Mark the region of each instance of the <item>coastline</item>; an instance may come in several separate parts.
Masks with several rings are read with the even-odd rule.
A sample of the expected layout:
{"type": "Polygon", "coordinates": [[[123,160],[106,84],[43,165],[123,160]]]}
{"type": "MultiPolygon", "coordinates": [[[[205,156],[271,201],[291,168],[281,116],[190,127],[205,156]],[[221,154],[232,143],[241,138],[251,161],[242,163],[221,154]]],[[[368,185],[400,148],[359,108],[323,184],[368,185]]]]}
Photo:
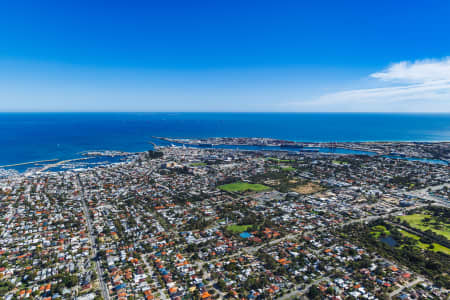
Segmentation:
{"type": "Polygon", "coordinates": [[[62,160],[53,164],[49,164],[44,166],[43,168],[39,170],[40,172],[45,171],[51,168],[56,167],[63,164],[75,161],[79,161],[91,159],[90,157],[86,157],[82,158],[77,158],[65,160],[62,160]]]}
{"type": "MultiPolygon", "coordinates": [[[[376,146],[399,146],[417,143],[426,145],[435,144],[448,144],[449,142],[410,142],[396,141],[382,142],[378,141],[364,142],[336,142],[332,143],[326,142],[305,142],[277,140],[283,142],[291,142],[300,143],[313,146],[302,147],[298,149],[294,148],[292,149],[280,147],[280,144],[274,145],[256,145],[248,143],[246,144],[217,144],[205,147],[195,143],[199,139],[193,139],[185,138],[181,139],[165,138],[152,137],[152,140],[147,142],[154,150],[158,147],[169,147],[175,144],[180,147],[190,147],[206,149],[215,149],[245,151],[281,151],[298,152],[303,154],[356,155],[374,155],[392,159],[402,159],[427,163],[435,163],[449,165],[449,160],[417,156],[397,155],[394,153],[387,153],[384,151],[375,151],[369,148],[359,147],[362,144],[376,146]],[[333,147],[330,147],[331,143],[333,147]]],[[[0,167],[7,170],[10,169],[18,171],[15,167],[48,163],[35,167],[36,171],[42,172],[72,162],[81,161],[108,156],[101,153],[102,152],[106,153],[118,151],[111,148],[111,150],[95,150],[98,156],[78,157],[82,153],[86,153],[93,150],[87,150],[75,153],[73,158],[61,159],[48,159],[4,165],[0,167]]],[[[134,154],[145,151],[152,150],[147,148],[140,151],[126,152],[129,154],[134,154]]],[[[256,140],[260,138],[238,138],[241,139],[249,139],[256,140]]],[[[228,139],[232,140],[237,138],[217,138],[220,139],[228,139]]],[[[25,173],[29,169],[18,172],[25,173]]]]}
{"type": "Polygon", "coordinates": [[[382,143],[450,143],[450,114],[374,114],[354,113],[350,114],[334,113],[329,114],[323,113],[178,113],[56,113],[0,114],[0,133],[2,137],[0,152],[0,165],[6,166],[25,163],[30,164],[16,167],[22,171],[36,161],[52,159],[66,160],[82,157],[82,152],[89,151],[112,150],[131,152],[145,151],[152,148],[148,143],[152,136],[175,137],[198,139],[213,137],[268,137],[302,143],[315,143],[316,145],[333,142],[358,144],[363,143],[373,144],[382,143]]]}

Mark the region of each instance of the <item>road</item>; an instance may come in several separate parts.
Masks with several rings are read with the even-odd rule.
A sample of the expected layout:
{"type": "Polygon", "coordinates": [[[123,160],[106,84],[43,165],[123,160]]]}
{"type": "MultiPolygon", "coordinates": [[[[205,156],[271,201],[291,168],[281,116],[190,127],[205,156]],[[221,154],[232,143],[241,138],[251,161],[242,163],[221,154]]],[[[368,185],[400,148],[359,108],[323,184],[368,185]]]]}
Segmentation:
{"type": "Polygon", "coordinates": [[[286,294],[278,299],[281,300],[285,300],[290,299],[293,297],[299,297],[305,294],[309,289],[312,286],[324,281],[329,282],[330,282],[330,279],[327,277],[323,277],[314,281],[307,285],[300,291],[298,289],[304,284],[298,284],[295,286],[295,290],[291,292],[286,294]]]}
{"type": "Polygon", "coordinates": [[[95,260],[96,269],[101,289],[102,296],[104,300],[110,300],[109,292],[106,284],[103,279],[104,274],[100,263],[97,257],[97,247],[95,239],[92,233],[93,233],[91,220],[88,208],[86,204],[84,188],[82,184],[78,174],[77,173],[77,178],[79,186],[80,186],[81,192],[80,198],[85,216],[88,232],[89,238],[92,246],[93,254],[94,262],[95,260]]]}
{"type": "MultiPolygon", "coordinates": [[[[350,220],[341,224],[333,226],[324,226],[316,228],[313,230],[306,231],[298,233],[290,234],[278,239],[256,246],[246,247],[233,254],[227,256],[228,259],[243,255],[243,254],[247,253],[252,255],[257,252],[261,248],[270,246],[275,245],[283,241],[291,240],[300,236],[301,235],[308,235],[330,229],[335,229],[344,227],[344,226],[356,223],[369,222],[382,218],[388,218],[395,215],[397,211],[385,215],[373,216],[366,217],[366,218],[350,220]]],[[[414,209],[416,207],[411,207],[404,210],[414,209]]],[[[212,262],[220,260],[218,259],[212,260],[212,262]]]]}
{"type": "MultiPolygon", "coordinates": [[[[325,230],[340,228],[344,227],[344,226],[356,223],[370,222],[379,219],[385,219],[396,215],[399,211],[394,211],[384,215],[370,216],[365,218],[357,219],[350,220],[341,224],[334,226],[323,226],[312,230],[294,234],[289,234],[281,238],[257,246],[247,247],[231,255],[227,256],[228,259],[243,255],[245,253],[253,254],[263,247],[274,245],[286,240],[291,240],[301,235],[308,235],[314,233],[321,232],[325,230]]],[[[289,297],[300,296],[307,292],[309,288],[313,285],[325,280],[326,281],[330,280],[327,276],[322,278],[318,279],[303,288],[301,292],[296,290],[304,284],[299,284],[295,286],[295,290],[287,294],[279,299],[289,299],[289,297]]],[[[403,210],[409,210],[417,208],[417,206],[413,207],[409,207],[403,210]]],[[[209,262],[212,263],[220,259],[216,259],[209,262]]],[[[319,249],[314,252],[320,251],[319,249]]]]}
{"type": "MultiPolygon", "coordinates": [[[[153,268],[148,262],[146,258],[146,255],[142,255],[141,257],[149,272],[152,277],[155,273],[153,268]]],[[[164,300],[168,299],[166,295],[165,291],[163,287],[162,286],[159,290],[160,295],[160,299],[164,300]]]]}
{"type": "Polygon", "coordinates": [[[429,187],[422,189],[417,190],[406,193],[404,194],[411,196],[419,198],[430,201],[433,201],[437,203],[448,207],[450,203],[438,197],[433,196],[428,193],[428,190],[434,191],[446,187],[450,188],[450,184],[446,183],[440,185],[429,187]]]}
{"type": "Polygon", "coordinates": [[[280,242],[296,238],[300,235],[307,235],[324,231],[324,230],[341,228],[347,225],[349,225],[355,223],[369,222],[381,218],[387,218],[394,215],[394,213],[390,213],[392,214],[388,214],[379,216],[371,216],[364,218],[351,220],[338,225],[332,226],[324,226],[316,228],[316,229],[299,233],[286,235],[286,236],[279,239],[275,240],[272,241],[267,244],[263,244],[258,246],[246,248],[245,250],[248,252],[253,253],[265,246],[278,244],[280,242]]]}
{"type": "Polygon", "coordinates": [[[425,280],[423,279],[425,278],[420,277],[415,280],[405,285],[400,286],[397,290],[394,291],[389,294],[389,299],[391,299],[396,295],[400,293],[404,288],[409,288],[425,280]]]}

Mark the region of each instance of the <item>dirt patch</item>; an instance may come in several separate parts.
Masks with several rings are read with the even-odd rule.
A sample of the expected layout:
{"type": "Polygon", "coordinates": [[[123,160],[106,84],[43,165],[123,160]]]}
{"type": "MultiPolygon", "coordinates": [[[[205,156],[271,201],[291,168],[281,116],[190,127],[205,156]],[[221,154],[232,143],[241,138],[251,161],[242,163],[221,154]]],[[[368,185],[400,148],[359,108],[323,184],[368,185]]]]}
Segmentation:
{"type": "Polygon", "coordinates": [[[280,184],[280,180],[273,179],[269,179],[269,180],[264,181],[264,184],[271,186],[276,186],[280,184]]]}
{"type": "Polygon", "coordinates": [[[291,190],[300,194],[306,195],[307,194],[313,194],[324,190],[324,188],[318,184],[317,183],[309,182],[308,183],[291,188],[291,190]]]}

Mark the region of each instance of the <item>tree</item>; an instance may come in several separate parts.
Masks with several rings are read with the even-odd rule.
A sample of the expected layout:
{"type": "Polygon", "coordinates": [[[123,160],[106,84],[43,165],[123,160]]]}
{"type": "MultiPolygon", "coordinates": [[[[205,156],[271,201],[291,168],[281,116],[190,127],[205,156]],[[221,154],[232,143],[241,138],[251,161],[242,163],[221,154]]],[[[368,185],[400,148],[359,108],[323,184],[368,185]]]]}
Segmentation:
{"type": "Polygon", "coordinates": [[[71,288],[78,284],[78,278],[76,276],[72,275],[68,275],[63,277],[63,281],[64,285],[68,288],[71,288]]]}
{"type": "Polygon", "coordinates": [[[226,287],[226,284],[224,280],[220,279],[217,283],[218,288],[222,291],[224,291],[226,287]]]}
{"type": "Polygon", "coordinates": [[[309,290],[307,294],[310,299],[319,299],[320,297],[320,293],[321,295],[320,289],[316,286],[318,285],[312,285],[309,290]]]}

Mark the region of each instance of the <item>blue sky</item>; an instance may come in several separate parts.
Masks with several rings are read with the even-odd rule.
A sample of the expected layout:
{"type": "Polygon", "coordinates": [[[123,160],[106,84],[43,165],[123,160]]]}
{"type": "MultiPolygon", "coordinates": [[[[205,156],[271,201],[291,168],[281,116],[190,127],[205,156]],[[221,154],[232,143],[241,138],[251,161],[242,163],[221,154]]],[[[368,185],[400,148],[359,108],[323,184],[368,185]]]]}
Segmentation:
{"type": "Polygon", "coordinates": [[[0,111],[310,111],[337,111],[450,112],[450,9],[450,1],[212,1],[31,1],[3,1],[0,5],[0,111]]]}

